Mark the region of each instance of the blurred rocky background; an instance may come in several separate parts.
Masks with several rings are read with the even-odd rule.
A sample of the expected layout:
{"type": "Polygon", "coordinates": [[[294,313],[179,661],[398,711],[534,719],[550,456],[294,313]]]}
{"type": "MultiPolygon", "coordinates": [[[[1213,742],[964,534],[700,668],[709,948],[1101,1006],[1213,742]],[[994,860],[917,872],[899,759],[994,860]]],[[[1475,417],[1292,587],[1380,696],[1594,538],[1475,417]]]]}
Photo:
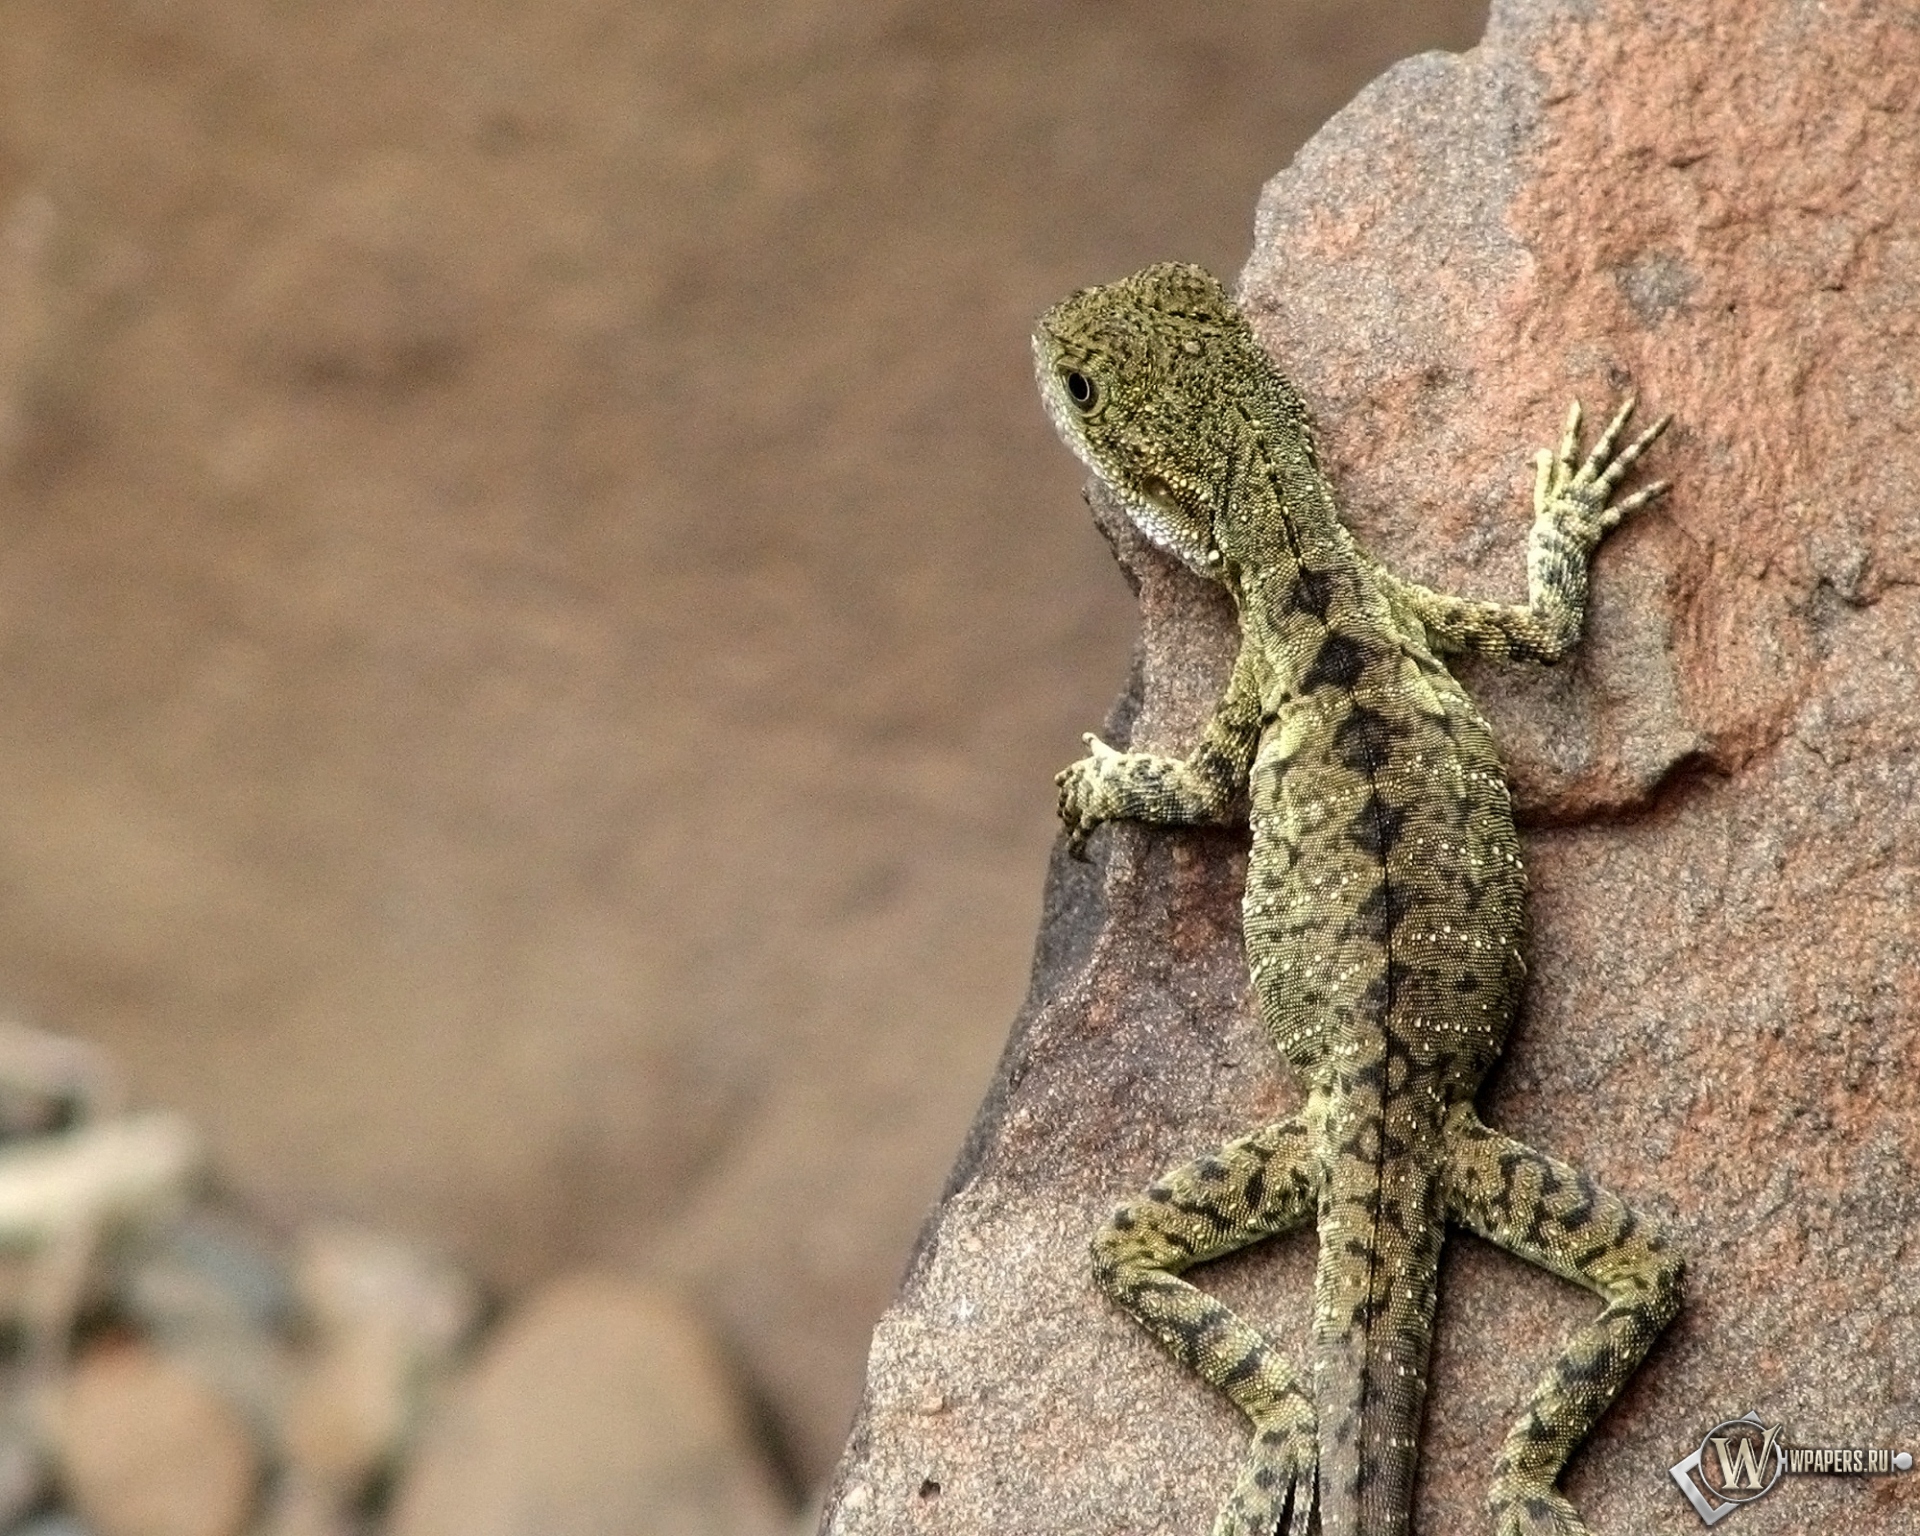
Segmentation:
{"type": "MultiPolygon", "coordinates": [[[[1024,985],[1051,825],[1051,778],[1123,680],[1134,611],[1031,393],[1026,336],[1034,314],[1066,291],[1168,256],[1239,269],[1258,190],[1325,116],[1398,56],[1476,39],[1479,0],[1228,0],[1201,8],[1101,0],[249,4],[239,0],[7,0],[0,12],[0,1001],[110,1053],[134,1104],[175,1110],[193,1130],[129,1204],[124,1244],[94,1209],[56,1472],[67,1512],[32,1515],[38,1531],[322,1534],[384,1507],[404,1532],[756,1531],[791,1518],[834,1461],[857,1394],[867,1337],[976,1104],[1024,985]],[[175,1506],[151,1490],[160,1475],[203,1479],[175,1506]]],[[[108,1104],[24,1140],[144,1123],[108,1104]]],[[[58,1280],[74,1249],[36,1245],[58,1280]]]]}

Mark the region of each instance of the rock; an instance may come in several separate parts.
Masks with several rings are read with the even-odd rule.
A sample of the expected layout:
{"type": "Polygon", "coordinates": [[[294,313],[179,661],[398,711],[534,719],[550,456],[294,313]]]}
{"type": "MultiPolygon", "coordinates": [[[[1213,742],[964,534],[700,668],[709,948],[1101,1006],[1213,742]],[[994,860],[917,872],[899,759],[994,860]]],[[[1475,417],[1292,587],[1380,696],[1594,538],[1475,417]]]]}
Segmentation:
{"type": "Polygon", "coordinates": [[[47,1240],[51,1235],[75,1229],[108,1230],[119,1225],[164,1220],[182,1211],[205,1156],[199,1135],[181,1115],[155,1110],[80,1125],[57,1133],[13,1142],[0,1150],[0,1237],[10,1245],[29,1245],[47,1240]]]}
{"type": "Polygon", "coordinates": [[[202,1169],[203,1151],[197,1132],[180,1116],[163,1111],[147,1111],[76,1124],[49,1134],[20,1139],[0,1147],[0,1247],[26,1260],[0,1283],[0,1298],[16,1306],[35,1396],[68,1350],[73,1325],[94,1279],[96,1257],[103,1239],[123,1237],[179,1215],[202,1169]]]}
{"type": "Polygon", "coordinates": [[[122,1319],[138,1328],[145,1339],[190,1368],[260,1430],[269,1434],[284,1419],[294,1380],[295,1357],[287,1338],[297,1315],[287,1262],[267,1233],[235,1211],[202,1203],[171,1222],[117,1248],[112,1298],[122,1319]]]}
{"type": "Polygon", "coordinates": [[[280,1332],[292,1323],[297,1305],[289,1263],[260,1227],[232,1211],[205,1202],[153,1232],[125,1253],[115,1297],[126,1315],[146,1330],[165,1337],[214,1331],[280,1332]]]}
{"type": "Polygon", "coordinates": [[[284,1448],[294,1465],[315,1484],[334,1490],[343,1504],[352,1502],[398,1454],[417,1426],[425,1395],[478,1318],[481,1298],[471,1279],[453,1267],[385,1235],[347,1227],[325,1227],[303,1235],[296,1283],[314,1334],[314,1346],[287,1413],[284,1448]]]}
{"type": "Polygon", "coordinates": [[[295,1469],[277,1479],[262,1517],[255,1527],[254,1536],[354,1536],[361,1526],[343,1506],[334,1489],[315,1484],[295,1469]]]}
{"type": "Polygon", "coordinates": [[[429,1429],[399,1492],[389,1529],[392,1536],[755,1536],[785,1529],[787,1513],[753,1440],[749,1418],[699,1320],[678,1302],[654,1290],[610,1277],[578,1276],[551,1285],[505,1322],[429,1429]]]}
{"type": "Polygon", "coordinates": [[[413,1369],[405,1351],[378,1334],[357,1334],[321,1346],[303,1370],[289,1404],[284,1429],[284,1448],[291,1463],[319,1484],[337,1490],[343,1503],[350,1502],[399,1451],[414,1427],[419,1409],[420,1372],[413,1369]]]}
{"type": "MultiPolygon", "coordinates": [[[[118,1062],[95,1044],[0,1017],[0,1139],[7,1140],[45,1134],[82,1122],[118,1116],[126,1107],[126,1086],[118,1062]]],[[[5,243],[6,233],[0,230],[0,243],[5,243]]]]}
{"type": "Polygon", "coordinates": [[[344,1225],[327,1225],[302,1233],[295,1282],[300,1300],[312,1322],[328,1334],[347,1335],[376,1330],[405,1336],[416,1353],[435,1360],[445,1359],[464,1340],[480,1316],[481,1298],[475,1282],[459,1268],[390,1235],[344,1225]]]}
{"type": "MultiPolygon", "coordinates": [[[[1920,1194],[1908,1172],[1920,1158],[1920,820],[1913,812],[1920,771],[1920,439],[1920,244],[1920,33],[1903,7],[1754,0],[1702,8],[1668,0],[1497,0],[1479,49],[1409,60],[1362,93],[1265,190],[1242,294],[1258,330],[1315,407],[1332,470],[1362,539],[1416,580],[1496,596],[1521,592],[1531,449],[1551,440],[1570,396],[1599,412],[1630,387],[1678,420],[1657,459],[1675,494],[1602,552],[1588,644],[1561,673],[1475,672],[1528,816],[1537,934],[1528,1007],[1483,1103],[1490,1122],[1573,1162],[1678,1229],[1690,1262],[1686,1310],[1571,1467],[1568,1490],[1596,1531],[1698,1528],[1668,1472],[1716,1421],[1754,1409],[1800,1444],[1899,1445],[1920,1371],[1920,1194]]],[[[1245,1433],[1234,1413],[1093,1292],[1085,1243],[1105,1211],[1164,1167],[1298,1104],[1250,1010],[1237,922],[1244,838],[1120,827],[1099,834],[1090,868],[1054,859],[1031,991],[992,1091],[871,1351],[867,1392],[821,1522],[829,1533],[1203,1530],[1230,1483],[1245,1433]]],[[[1431,1531],[1479,1530],[1493,1454],[1546,1361],[1596,1306],[1590,1296],[1464,1236],[1445,1255],[1415,1523],[1431,1531]]],[[[1124,535],[1116,540],[1144,610],[1140,661],[1109,738],[1174,749],[1190,742],[1231,652],[1230,616],[1214,596],[1124,535]]],[[[1911,1530],[1920,1486],[1910,1478],[1791,1477],[1746,1519],[1753,1529],[1911,1530]]],[[[1302,1357],[1313,1246],[1304,1234],[1205,1268],[1202,1279],[1302,1357]]]]}
{"type": "Polygon", "coordinates": [[[248,1523],[261,1471],[260,1458],[243,1422],[227,1403],[184,1366],[142,1345],[96,1348],[74,1366],[58,1417],[56,1450],[62,1484],[84,1520],[102,1536],[234,1536],[248,1523]]]}
{"type": "Polygon", "coordinates": [[[31,1398],[21,1398],[11,1405],[4,1424],[0,1424],[0,1530],[13,1531],[13,1524],[20,1516],[40,1503],[48,1487],[48,1468],[41,1441],[43,1437],[30,1429],[31,1414],[24,1411],[31,1398]]]}

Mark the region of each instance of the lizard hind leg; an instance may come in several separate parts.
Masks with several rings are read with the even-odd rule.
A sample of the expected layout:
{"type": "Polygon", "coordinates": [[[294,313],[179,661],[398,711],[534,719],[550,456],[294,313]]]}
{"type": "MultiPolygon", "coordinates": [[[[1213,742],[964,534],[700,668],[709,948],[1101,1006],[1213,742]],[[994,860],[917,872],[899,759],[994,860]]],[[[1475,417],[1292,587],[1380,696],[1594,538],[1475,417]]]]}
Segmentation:
{"type": "Polygon", "coordinates": [[[1187,1268],[1306,1224],[1315,1213],[1319,1179],[1306,1125],[1296,1117],[1275,1123],[1173,1171],[1115,1214],[1093,1239],[1094,1276],[1101,1287],[1182,1361],[1227,1395],[1251,1420],[1255,1434],[1238,1479],[1213,1528],[1213,1536],[1301,1536],[1317,1528],[1318,1436],[1314,1406],[1295,1372],[1265,1338],[1222,1304],[1179,1277],[1187,1268]]]}
{"type": "Polygon", "coordinates": [[[1503,1249],[1598,1293],[1607,1304],[1598,1316],[1578,1330],[1539,1382],[1498,1456],[1489,1503],[1497,1536],[1588,1536],[1587,1527],[1554,1484],[1569,1457],[1621,1390],[1657,1337],[1678,1310],[1684,1265],[1661,1224],[1596,1186],[1585,1174],[1485,1127],[1464,1106],[1449,1123],[1447,1134],[1448,1216],[1503,1249]]]}

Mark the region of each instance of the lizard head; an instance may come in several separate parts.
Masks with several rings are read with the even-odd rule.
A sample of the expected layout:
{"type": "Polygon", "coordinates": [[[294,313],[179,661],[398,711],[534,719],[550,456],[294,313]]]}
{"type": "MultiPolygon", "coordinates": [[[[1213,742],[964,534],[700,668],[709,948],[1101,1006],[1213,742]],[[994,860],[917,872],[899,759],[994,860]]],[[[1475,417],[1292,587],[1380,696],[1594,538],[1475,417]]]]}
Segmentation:
{"type": "Polygon", "coordinates": [[[1048,413],[1064,441],[1110,489],[1142,534],[1203,575],[1218,579],[1224,574],[1219,527],[1249,411],[1260,409],[1256,397],[1275,376],[1248,325],[1218,280],[1197,266],[1162,262],[1118,283],[1080,291],[1045,313],[1033,337],[1038,384],[1048,413]]]}

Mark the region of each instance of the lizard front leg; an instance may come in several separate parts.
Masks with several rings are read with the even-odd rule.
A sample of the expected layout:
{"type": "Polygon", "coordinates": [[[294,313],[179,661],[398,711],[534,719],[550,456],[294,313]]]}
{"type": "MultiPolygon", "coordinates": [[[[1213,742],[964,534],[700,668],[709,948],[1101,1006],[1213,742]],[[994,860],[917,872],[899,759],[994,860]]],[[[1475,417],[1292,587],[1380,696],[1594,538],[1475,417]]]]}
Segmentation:
{"type": "Polygon", "coordinates": [[[1261,724],[1257,657],[1243,644],[1227,688],[1196,749],[1185,759],[1149,753],[1119,752],[1090,734],[1083,738],[1092,753],[1056,775],[1059,814],[1067,832],[1069,850],[1078,857],[1087,838],[1101,822],[1131,820],[1170,825],[1203,825],[1224,822],[1233,815],[1243,795],[1261,724]]]}
{"type": "Polygon", "coordinates": [[[1500,1453],[1489,1501],[1497,1536],[1587,1536],[1587,1528],[1554,1485],[1568,1458],[1623,1387],[1653,1342],[1678,1310],[1684,1265],[1662,1225],[1597,1187],[1585,1174],[1486,1127],[1465,1107],[1451,1117],[1446,1131],[1448,1216],[1510,1252],[1600,1294],[1607,1304],[1598,1317],[1580,1329],[1543,1376],[1500,1453]]]}
{"type": "Polygon", "coordinates": [[[1588,601],[1590,562],[1601,540],[1627,517],[1666,492],[1667,482],[1654,482],[1613,503],[1611,497],[1629,470],[1672,420],[1664,416],[1616,453],[1616,445],[1636,403],[1630,396],[1615,414],[1583,462],[1577,462],[1581,414],[1577,401],[1570,410],[1557,453],[1543,448],[1536,456],[1535,518],[1528,545],[1528,604],[1508,605],[1439,593],[1374,566],[1391,599],[1418,618],[1434,651],[1444,654],[1468,652],[1505,660],[1553,663],[1562,659],[1580,639],[1588,601]]]}
{"type": "Polygon", "coordinates": [[[1096,1282],[1182,1361],[1227,1395],[1254,1424],[1254,1439],[1235,1488],[1214,1525],[1214,1536],[1303,1536],[1315,1514],[1319,1441],[1313,1403],[1294,1372],[1261,1335],[1219,1302],[1178,1277],[1187,1268],[1308,1223],[1315,1211],[1320,1188],[1310,1129],[1299,1115],[1263,1128],[1167,1174],[1137,1199],[1121,1207],[1093,1240],[1096,1282]]]}

